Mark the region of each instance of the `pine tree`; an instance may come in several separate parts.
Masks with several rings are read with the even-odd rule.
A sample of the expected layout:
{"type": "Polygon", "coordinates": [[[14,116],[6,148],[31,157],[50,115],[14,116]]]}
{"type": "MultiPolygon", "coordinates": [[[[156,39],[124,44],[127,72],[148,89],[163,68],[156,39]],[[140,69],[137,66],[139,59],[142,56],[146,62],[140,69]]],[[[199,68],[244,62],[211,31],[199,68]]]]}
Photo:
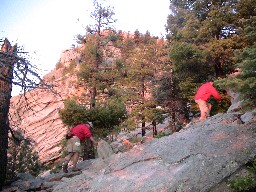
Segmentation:
{"type": "Polygon", "coordinates": [[[95,23],[87,26],[87,32],[86,36],[82,36],[78,36],[80,41],[84,43],[85,47],[81,53],[80,64],[80,77],[85,84],[90,86],[90,99],[91,97],[90,106],[94,107],[96,103],[97,97],[99,94],[99,89],[104,90],[106,84],[111,84],[114,77],[110,75],[115,73],[108,72],[112,70],[112,66],[109,66],[109,61],[102,58],[111,58],[111,52],[104,52],[106,51],[110,41],[109,36],[113,35],[112,34],[112,24],[115,23],[113,7],[105,6],[101,1],[94,0],[94,6],[95,10],[91,13],[91,17],[95,23]],[[81,40],[82,37],[85,39],[82,41],[81,40]]]}
{"type": "MultiPolygon", "coordinates": [[[[234,0],[216,1],[195,1],[184,0],[180,1],[172,0],[170,5],[172,13],[169,16],[167,22],[168,38],[171,42],[170,57],[174,64],[173,75],[182,81],[177,84],[181,90],[184,97],[189,101],[188,106],[193,102],[193,96],[199,86],[207,80],[209,76],[216,77],[224,77],[234,70],[237,60],[234,54],[235,50],[243,48],[245,42],[240,37],[239,26],[235,25],[239,22],[237,7],[238,2],[234,0]]],[[[223,101],[228,103],[229,103],[228,99],[223,101]]],[[[224,109],[216,109],[221,111],[224,109]]],[[[227,97],[224,94],[223,97],[227,97]]],[[[223,106],[227,106],[225,103],[223,106]]]]}
{"type": "Polygon", "coordinates": [[[135,46],[126,62],[128,67],[127,74],[127,83],[125,83],[126,90],[129,90],[130,95],[129,102],[126,103],[131,106],[132,106],[131,117],[141,124],[142,128],[142,136],[145,136],[146,122],[153,121],[159,121],[159,119],[156,119],[156,114],[161,111],[156,109],[157,104],[155,99],[151,96],[150,96],[154,88],[154,80],[155,82],[157,68],[160,61],[158,56],[162,45],[157,43],[157,40],[153,37],[151,37],[149,31],[144,35],[140,34],[138,30],[134,31],[137,34],[134,38],[134,42],[135,46]]]}
{"type": "Polygon", "coordinates": [[[244,45],[244,48],[236,51],[237,64],[236,73],[229,75],[227,79],[220,79],[218,82],[220,86],[226,89],[230,89],[240,94],[240,99],[244,100],[243,105],[242,104],[243,109],[251,109],[255,107],[256,101],[255,97],[256,79],[256,36],[256,20],[255,18],[256,14],[255,10],[256,6],[256,0],[244,0],[238,2],[237,7],[237,14],[238,20],[237,24],[239,36],[238,38],[240,42],[244,45]]]}

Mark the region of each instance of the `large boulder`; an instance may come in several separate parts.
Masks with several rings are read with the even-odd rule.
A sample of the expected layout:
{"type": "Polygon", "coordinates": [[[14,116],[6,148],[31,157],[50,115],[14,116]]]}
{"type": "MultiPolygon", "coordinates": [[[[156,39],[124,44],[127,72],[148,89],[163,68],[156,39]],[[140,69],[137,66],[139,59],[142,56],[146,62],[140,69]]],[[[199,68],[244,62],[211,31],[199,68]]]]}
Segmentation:
{"type": "Polygon", "coordinates": [[[98,159],[99,158],[105,159],[109,157],[113,154],[114,154],[113,150],[109,144],[104,140],[100,140],[98,143],[97,150],[98,159]]]}

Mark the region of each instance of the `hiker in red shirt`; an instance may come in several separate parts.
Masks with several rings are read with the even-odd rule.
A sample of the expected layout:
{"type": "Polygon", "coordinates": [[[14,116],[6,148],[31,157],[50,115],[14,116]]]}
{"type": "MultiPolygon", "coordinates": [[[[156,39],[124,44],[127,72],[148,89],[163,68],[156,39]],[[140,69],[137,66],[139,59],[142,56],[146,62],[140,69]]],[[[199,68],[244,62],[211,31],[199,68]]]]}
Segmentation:
{"type": "Polygon", "coordinates": [[[214,81],[210,80],[201,86],[199,88],[195,96],[195,101],[198,105],[201,113],[199,120],[206,119],[206,117],[210,115],[210,113],[212,105],[209,103],[208,102],[209,98],[212,96],[219,101],[221,101],[221,98],[219,94],[215,88],[213,86],[213,82],[214,81]]]}
{"type": "Polygon", "coordinates": [[[91,133],[90,128],[92,128],[92,123],[90,122],[87,124],[80,124],[72,128],[66,137],[68,139],[67,146],[68,155],[64,158],[63,167],[63,172],[67,173],[68,172],[67,167],[68,169],[68,164],[72,157],[73,157],[73,164],[72,171],[78,171],[80,170],[76,167],[77,161],[78,163],[79,156],[81,149],[81,141],[82,141],[86,138],[90,138],[90,139],[93,143],[93,144],[97,146],[97,142],[94,139],[91,133]]]}

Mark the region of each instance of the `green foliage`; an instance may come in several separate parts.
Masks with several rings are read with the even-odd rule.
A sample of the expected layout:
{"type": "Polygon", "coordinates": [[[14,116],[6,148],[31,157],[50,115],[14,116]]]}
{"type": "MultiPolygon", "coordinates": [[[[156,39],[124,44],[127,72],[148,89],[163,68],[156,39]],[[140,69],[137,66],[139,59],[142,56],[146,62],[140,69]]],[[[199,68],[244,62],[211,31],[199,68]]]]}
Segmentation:
{"type": "Polygon", "coordinates": [[[227,182],[228,186],[230,186],[233,191],[236,192],[241,192],[252,191],[256,190],[256,159],[255,159],[251,162],[250,162],[247,168],[249,170],[249,174],[246,176],[238,176],[234,179],[229,179],[227,182]]]}
{"type": "Polygon", "coordinates": [[[249,163],[248,167],[247,167],[251,174],[256,174],[256,157],[254,160],[249,163]]]}
{"type": "Polygon", "coordinates": [[[77,101],[70,99],[68,99],[64,101],[64,109],[61,109],[59,112],[61,118],[64,124],[68,125],[69,126],[73,126],[90,121],[90,112],[88,111],[82,106],[77,103],[75,102],[77,101]]]}
{"type": "MultiPolygon", "coordinates": [[[[171,41],[171,47],[169,56],[173,63],[172,77],[181,81],[175,82],[175,86],[179,86],[179,94],[191,102],[196,91],[196,87],[203,83],[209,75],[216,77],[224,77],[228,74],[233,72],[238,62],[241,73],[235,78],[230,78],[219,83],[221,89],[231,89],[241,94],[241,99],[245,99],[244,106],[255,107],[255,55],[255,42],[256,38],[255,27],[255,0],[246,0],[238,1],[234,0],[216,1],[191,1],[185,0],[179,1],[175,0],[171,0],[170,8],[172,13],[168,16],[167,25],[167,29],[169,33],[168,37],[171,41]],[[234,53],[243,49],[243,53],[237,56],[234,53]]],[[[223,101],[218,105],[214,104],[215,108],[212,109],[213,114],[217,112],[224,112],[230,104],[230,99],[224,94],[222,94],[223,101]]]]}
{"type": "Polygon", "coordinates": [[[236,74],[232,74],[226,79],[219,79],[218,81],[219,85],[223,88],[229,89],[240,94],[240,99],[244,101],[242,105],[243,110],[247,110],[255,108],[256,102],[256,95],[255,91],[256,87],[256,42],[255,44],[256,36],[256,32],[255,28],[256,24],[255,11],[255,0],[251,1],[252,0],[244,0],[238,2],[237,7],[239,22],[238,24],[240,28],[238,30],[240,34],[239,38],[243,45],[243,50],[237,50],[236,53],[238,71],[236,74]]]}
{"type": "MultiPolygon", "coordinates": [[[[160,43],[147,32],[144,36],[137,29],[132,36],[122,36],[122,31],[106,30],[102,33],[103,29],[112,28],[107,25],[115,22],[112,18],[115,12],[109,7],[104,7],[102,3],[94,2],[95,10],[91,15],[95,23],[87,28],[87,35],[78,37],[85,46],[81,52],[79,77],[90,91],[86,98],[91,98],[91,108],[90,113],[79,105],[74,105],[69,115],[65,112],[67,124],[75,121],[71,114],[79,110],[84,111],[76,121],[92,119],[97,122],[99,129],[106,132],[125,126],[132,129],[138,122],[151,121],[162,116],[155,109],[158,104],[166,107],[166,103],[170,104],[168,111],[174,118],[181,119],[180,115],[188,119],[188,113],[199,111],[195,108],[194,98],[197,88],[210,76],[223,77],[234,70],[236,63],[241,63],[244,67],[249,66],[243,76],[236,80],[236,84],[231,83],[249,99],[256,98],[253,93],[255,82],[253,66],[255,58],[248,59],[248,53],[242,57],[235,57],[234,52],[248,46],[248,52],[250,47],[252,56],[256,53],[251,49],[255,38],[255,20],[251,16],[255,13],[250,0],[237,1],[233,0],[217,1],[183,1],[171,0],[171,13],[167,22],[168,39],[173,41],[160,43]],[[125,115],[127,119],[116,126],[110,127],[113,123],[109,115],[112,109],[105,106],[112,97],[119,97],[125,105],[131,107],[129,115],[125,115]],[[109,42],[118,49],[109,50],[109,42]],[[154,97],[148,98],[149,94],[154,91],[154,97]],[[106,119],[109,123],[102,121],[106,119]],[[102,106],[103,111],[99,111],[102,106]],[[192,109],[189,111],[190,105],[192,109]]],[[[225,112],[230,104],[230,98],[222,92],[222,102],[217,104],[215,100],[209,101],[213,103],[212,114],[225,112]]],[[[220,93],[224,89],[230,88],[221,86],[220,93]]]]}
{"type": "Polygon", "coordinates": [[[239,74],[229,76],[229,78],[225,79],[218,79],[217,83],[221,88],[226,89],[230,89],[240,94],[240,99],[244,101],[242,107],[245,109],[252,109],[255,107],[256,103],[256,92],[255,94],[256,86],[256,46],[252,46],[252,47],[245,48],[243,52],[237,56],[241,58],[241,63],[237,64],[240,69],[240,70],[239,74]]]}
{"type": "Polygon", "coordinates": [[[135,143],[141,143],[141,138],[139,138],[135,136],[131,138],[129,138],[129,142],[137,144],[135,143]]]}
{"type": "Polygon", "coordinates": [[[136,121],[135,117],[129,116],[128,114],[127,119],[124,120],[120,125],[120,129],[128,130],[131,131],[135,129],[136,127],[136,121]]]}
{"type": "Polygon", "coordinates": [[[126,123],[134,122],[129,124],[129,128],[133,129],[135,124],[139,122],[152,121],[154,120],[159,121],[160,114],[158,115],[159,110],[156,109],[157,104],[155,98],[148,98],[148,93],[152,93],[154,91],[155,85],[156,72],[160,66],[158,65],[161,61],[161,52],[159,50],[163,49],[163,45],[157,43],[156,39],[150,36],[149,32],[144,35],[140,34],[136,29],[133,41],[134,41],[135,47],[130,52],[129,58],[126,59],[127,66],[126,69],[127,73],[127,77],[125,83],[121,80],[129,94],[126,101],[126,105],[132,105],[132,109],[129,115],[130,121],[126,123]]]}
{"type": "Polygon", "coordinates": [[[223,75],[228,74],[233,70],[236,60],[234,56],[234,51],[240,47],[239,43],[234,39],[236,38],[230,38],[228,39],[220,39],[218,40],[214,39],[210,41],[211,42],[205,44],[206,48],[203,50],[202,54],[205,61],[207,61],[207,65],[212,68],[211,69],[211,73],[207,73],[213,76],[214,72],[217,76],[225,76],[223,75]]]}
{"type": "Polygon", "coordinates": [[[228,183],[231,188],[236,192],[244,192],[252,190],[250,189],[255,189],[256,185],[256,181],[251,177],[238,177],[236,180],[230,181],[228,183]]]}
{"type": "Polygon", "coordinates": [[[201,58],[201,52],[195,45],[188,43],[182,42],[173,43],[170,49],[170,54],[169,52],[170,57],[174,63],[173,70],[175,71],[179,71],[183,69],[187,70],[191,69],[189,67],[185,67],[182,65],[187,65],[191,64],[192,65],[197,63],[200,62],[201,58]]]}
{"type": "Polygon", "coordinates": [[[169,136],[163,132],[160,132],[162,133],[158,133],[157,135],[154,135],[154,138],[160,138],[165,136],[169,136]]]}
{"type": "Polygon", "coordinates": [[[212,116],[217,114],[220,113],[226,113],[226,112],[230,106],[231,105],[230,96],[229,96],[225,94],[220,94],[221,96],[221,102],[219,102],[215,99],[211,97],[208,102],[212,104],[211,113],[210,115],[212,116]]]}
{"type": "Polygon", "coordinates": [[[97,103],[95,107],[90,110],[90,114],[93,119],[92,120],[96,129],[95,131],[97,131],[97,135],[105,137],[117,128],[117,126],[123,122],[126,118],[127,112],[124,103],[119,99],[115,99],[115,98],[103,103],[97,103]]]}
{"type": "Polygon", "coordinates": [[[170,78],[169,83],[165,82],[161,83],[160,87],[166,94],[166,100],[169,104],[170,112],[173,118],[173,122],[177,123],[179,118],[180,123],[183,124],[189,118],[188,114],[189,106],[194,103],[194,96],[197,90],[197,89],[208,76],[208,75],[213,74],[214,66],[206,64],[201,49],[197,46],[195,44],[183,42],[174,42],[171,46],[169,54],[170,58],[173,62],[172,78],[170,78]],[[177,117],[181,115],[182,113],[183,117],[177,117]]]}
{"type": "MultiPolygon", "coordinates": [[[[32,143],[27,139],[18,142],[12,139],[9,140],[9,147],[7,152],[8,154],[7,175],[7,180],[10,180],[14,179],[17,175],[17,173],[29,173],[33,175],[33,176],[37,176],[43,169],[44,171],[44,166],[40,163],[38,154],[37,153],[33,148],[32,143]]],[[[22,139],[22,136],[18,137],[22,139]]],[[[17,132],[17,134],[21,134],[19,133],[17,132]]]]}
{"type": "Polygon", "coordinates": [[[104,1],[93,0],[94,9],[90,16],[93,22],[92,24],[86,27],[87,36],[78,35],[79,42],[83,43],[85,48],[81,52],[79,77],[82,82],[87,85],[87,89],[90,89],[91,93],[89,96],[90,98],[90,103],[91,107],[94,107],[97,101],[97,97],[106,89],[112,84],[115,77],[117,73],[113,72],[111,66],[108,65],[107,59],[113,55],[111,50],[106,51],[108,47],[108,42],[112,40],[117,40],[117,39],[114,33],[112,33],[113,24],[115,23],[114,15],[115,15],[113,7],[104,5],[104,1]]]}
{"type": "Polygon", "coordinates": [[[155,102],[151,101],[144,101],[144,103],[133,107],[133,109],[131,113],[132,116],[136,118],[136,120],[140,120],[139,121],[144,118],[145,122],[150,122],[154,121],[158,123],[162,123],[164,119],[163,113],[164,115],[165,111],[164,110],[156,108],[156,106],[155,102]]]}
{"type": "Polygon", "coordinates": [[[213,66],[206,65],[203,59],[202,52],[198,47],[191,43],[177,42],[178,43],[173,43],[170,49],[169,55],[171,60],[173,61],[173,73],[178,79],[182,79],[183,84],[186,80],[188,85],[189,84],[195,82],[202,82],[209,75],[213,73],[213,66]]]}
{"type": "Polygon", "coordinates": [[[97,0],[93,0],[94,10],[95,11],[91,12],[91,20],[92,18],[94,20],[94,24],[90,25],[87,26],[87,32],[91,34],[94,33],[99,33],[105,29],[109,29],[113,28],[111,25],[116,22],[116,19],[114,19],[115,11],[114,13],[114,8],[108,5],[104,4],[104,1],[97,0]]]}
{"type": "Polygon", "coordinates": [[[116,128],[126,117],[126,109],[122,101],[118,99],[113,99],[106,101],[108,102],[100,103],[96,103],[95,107],[89,110],[86,110],[86,108],[77,103],[75,100],[66,100],[64,103],[64,108],[59,111],[61,119],[62,119],[63,123],[69,126],[74,126],[78,124],[85,123],[89,121],[92,121],[94,125],[94,129],[92,130],[96,135],[100,137],[102,136],[104,137],[116,128]]]}

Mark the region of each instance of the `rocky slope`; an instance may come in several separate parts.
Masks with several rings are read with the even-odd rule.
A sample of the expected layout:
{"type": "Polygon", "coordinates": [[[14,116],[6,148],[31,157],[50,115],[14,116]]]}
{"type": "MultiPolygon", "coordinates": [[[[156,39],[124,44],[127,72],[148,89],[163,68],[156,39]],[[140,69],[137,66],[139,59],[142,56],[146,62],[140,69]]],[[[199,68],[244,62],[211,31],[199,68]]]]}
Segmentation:
{"type": "MultiPolygon", "coordinates": [[[[202,121],[190,124],[179,132],[159,139],[154,139],[143,144],[137,144],[130,150],[124,153],[120,152],[116,154],[110,151],[111,147],[99,147],[98,151],[101,151],[100,158],[93,160],[79,162],[79,167],[83,170],[80,172],[70,172],[67,174],[60,172],[55,174],[45,173],[36,178],[25,174],[20,174],[19,179],[3,191],[74,191],[109,192],[136,191],[155,192],[153,191],[172,192],[176,191],[183,192],[190,192],[199,191],[203,192],[210,191],[212,192],[227,191],[220,188],[226,179],[240,171],[248,161],[255,157],[256,153],[256,110],[244,114],[238,112],[240,103],[235,95],[227,114],[219,114],[202,121]]],[[[58,145],[66,132],[66,130],[61,121],[58,114],[58,110],[63,107],[63,100],[68,97],[82,94],[84,88],[76,84],[76,78],[67,73],[63,77],[63,67],[53,71],[43,78],[48,82],[52,82],[54,86],[54,92],[50,90],[38,89],[32,90],[22,97],[13,97],[11,102],[12,106],[10,112],[12,119],[12,127],[21,127],[25,135],[34,139],[36,149],[39,153],[42,162],[49,162],[57,159],[60,155],[60,148],[58,145]],[[15,117],[14,114],[20,114],[15,117]]]]}
{"type": "Polygon", "coordinates": [[[180,132],[144,143],[135,146],[127,152],[115,154],[111,153],[103,158],[98,158],[94,160],[81,161],[78,166],[83,171],[65,173],[61,172],[54,174],[46,173],[36,178],[27,175],[21,174],[16,182],[12,183],[11,187],[5,189],[4,191],[19,191],[32,190],[55,191],[64,191],[117,192],[121,192],[125,191],[130,192],[136,191],[149,192],[161,191],[162,192],[196,192],[194,191],[208,192],[230,191],[225,183],[226,179],[243,170],[245,164],[253,158],[256,154],[256,119],[256,110],[245,114],[233,113],[219,114],[202,121],[188,125],[186,129],[182,129],[180,132]]]}

